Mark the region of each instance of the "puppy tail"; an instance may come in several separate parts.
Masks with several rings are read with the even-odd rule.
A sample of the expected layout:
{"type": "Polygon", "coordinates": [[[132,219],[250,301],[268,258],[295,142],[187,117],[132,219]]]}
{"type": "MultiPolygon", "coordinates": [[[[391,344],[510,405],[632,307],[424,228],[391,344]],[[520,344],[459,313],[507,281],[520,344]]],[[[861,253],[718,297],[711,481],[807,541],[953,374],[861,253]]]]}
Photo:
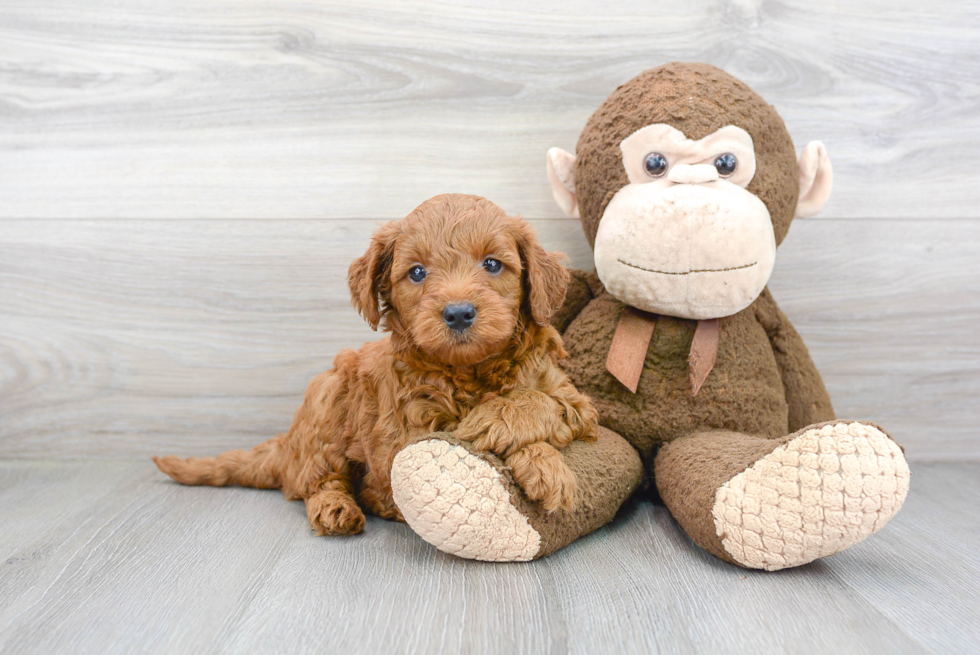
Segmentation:
{"type": "Polygon", "coordinates": [[[281,487],[282,455],[281,445],[279,436],[261,444],[249,451],[239,450],[231,450],[212,458],[189,458],[185,459],[174,456],[152,458],[160,470],[178,482],[188,485],[199,485],[222,486],[233,485],[269,489],[281,487]]]}

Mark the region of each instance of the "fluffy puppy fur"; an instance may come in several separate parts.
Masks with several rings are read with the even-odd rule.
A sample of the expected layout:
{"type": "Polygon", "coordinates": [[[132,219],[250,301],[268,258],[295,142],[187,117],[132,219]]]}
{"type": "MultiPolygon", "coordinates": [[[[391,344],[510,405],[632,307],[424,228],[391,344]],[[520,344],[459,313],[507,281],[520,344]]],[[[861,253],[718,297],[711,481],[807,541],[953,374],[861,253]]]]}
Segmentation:
{"type": "Polygon", "coordinates": [[[350,265],[348,280],[353,304],[372,327],[391,332],[383,340],[337,354],[333,368],[313,379],[288,431],[248,451],[229,451],[215,458],[153,458],[159,468],[180,483],[280,488],[288,499],[304,499],[311,525],[318,534],[356,534],[364,528],[364,510],[389,519],[403,520],[392,498],[389,475],[394,455],[410,441],[435,431],[450,431],[478,448],[500,455],[528,496],[550,511],[573,508],[575,481],[559,450],[575,439],[592,439],[598,416],[589,399],[576,391],[556,362],[565,355],[560,337],[548,320],[563,301],[569,276],[558,255],[544,252],[526,221],[510,216],[485,198],[446,194],[426,201],[404,219],[386,224],[373,234],[368,252],[350,265]],[[443,311],[448,305],[469,302],[475,309],[475,320],[466,330],[450,329],[443,311]]]}

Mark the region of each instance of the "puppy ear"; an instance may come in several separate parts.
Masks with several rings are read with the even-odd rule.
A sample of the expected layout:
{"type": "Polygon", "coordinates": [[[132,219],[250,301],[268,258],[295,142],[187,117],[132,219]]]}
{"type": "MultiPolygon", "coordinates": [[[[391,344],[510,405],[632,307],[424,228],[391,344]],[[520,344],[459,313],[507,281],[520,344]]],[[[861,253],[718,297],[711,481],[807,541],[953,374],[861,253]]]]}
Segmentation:
{"type": "Polygon", "coordinates": [[[561,262],[566,257],[561,253],[547,253],[540,245],[532,228],[522,221],[519,228],[518,243],[525,268],[526,295],[532,316],[535,322],[541,325],[548,324],[552,315],[560,308],[564,300],[570,277],[568,270],[561,262]]]}
{"type": "Polygon", "coordinates": [[[397,232],[390,223],[381,227],[373,233],[369,247],[366,253],[352,262],[348,272],[348,284],[353,305],[374,330],[378,329],[384,310],[384,304],[390,289],[390,282],[387,278],[394,249],[397,232]]]}

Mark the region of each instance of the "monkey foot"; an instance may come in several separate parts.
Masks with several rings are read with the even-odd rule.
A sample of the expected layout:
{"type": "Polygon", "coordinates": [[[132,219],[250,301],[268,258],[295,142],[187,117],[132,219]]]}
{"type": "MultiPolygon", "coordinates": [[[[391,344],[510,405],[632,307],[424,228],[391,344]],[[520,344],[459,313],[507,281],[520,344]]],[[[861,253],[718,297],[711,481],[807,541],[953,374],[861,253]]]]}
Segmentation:
{"type": "Polygon", "coordinates": [[[391,482],[394,500],[409,526],[426,541],[440,550],[465,558],[489,561],[525,561],[533,559],[541,549],[541,536],[514,504],[509,484],[499,470],[487,459],[442,439],[429,439],[407,446],[395,456],[391,471],[391,482]]]}
{"type": "Polygon", "coordinates": [[[901,448],[877,426],[855,422],[833,422],[804,430],[725,483],[716,492],[712,514],[716,531],[724,547],[736,562],[748,568],[774,570],[801,565],[842,551],[881,529],[900,509],[908,492],[910,472],[901,448]]]}

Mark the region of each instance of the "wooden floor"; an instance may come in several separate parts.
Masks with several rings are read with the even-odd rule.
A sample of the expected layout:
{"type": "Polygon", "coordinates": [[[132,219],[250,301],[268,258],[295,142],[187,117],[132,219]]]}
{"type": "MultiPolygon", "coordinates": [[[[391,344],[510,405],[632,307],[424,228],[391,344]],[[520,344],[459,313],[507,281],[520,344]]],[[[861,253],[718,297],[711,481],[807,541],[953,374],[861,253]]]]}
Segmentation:
{"type": "Polygon", "coordinates": [[[610,526],[541,561],[522,564],[491,564],[461,560],[434,550],[403,525],[372,518],[359,538],[322,538],[310,533],[301,503],[288,503],[275,491],[181,487],[163,478],[149,462],[5,461],[0,468],[0,653],[264,652],[317,653],[762,653],[976,653],[980,647],[980,464],[920,464],[913,467],[913,487],[905,508],[881,533],[839,555],[802,568],[776,573],[746,571],[724,563],[695,548],[661,506],[644,499],[630,503],[610,526]]]}

